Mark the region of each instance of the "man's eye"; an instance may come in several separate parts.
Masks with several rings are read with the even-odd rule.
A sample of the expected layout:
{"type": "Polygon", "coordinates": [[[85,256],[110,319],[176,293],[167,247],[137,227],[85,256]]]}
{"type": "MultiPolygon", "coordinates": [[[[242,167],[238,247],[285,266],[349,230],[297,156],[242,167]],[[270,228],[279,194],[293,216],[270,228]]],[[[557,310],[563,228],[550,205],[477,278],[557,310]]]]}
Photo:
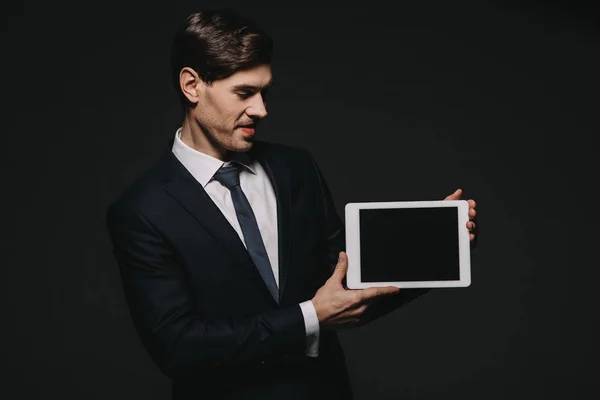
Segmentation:
{"type": "Polygon", "coordinates": [[[240,99],[247,99],[252,96],[252,93],[246,92],[238,92],[237,95],[240,99]]]}

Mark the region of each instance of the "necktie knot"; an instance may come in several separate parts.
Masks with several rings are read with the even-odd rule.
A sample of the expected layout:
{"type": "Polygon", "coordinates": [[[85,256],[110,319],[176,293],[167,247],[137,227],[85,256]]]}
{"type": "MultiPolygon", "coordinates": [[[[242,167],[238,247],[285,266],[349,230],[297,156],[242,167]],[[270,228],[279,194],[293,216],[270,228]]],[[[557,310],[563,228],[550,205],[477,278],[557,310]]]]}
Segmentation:
{"type": "Polygon", "coordinates": [[[222,166],[215,174],[213,178],[222,184],[230,190],[234,187],[240,185],[239,174],[239,168],[233,164],[228,166],[222,166]]]}

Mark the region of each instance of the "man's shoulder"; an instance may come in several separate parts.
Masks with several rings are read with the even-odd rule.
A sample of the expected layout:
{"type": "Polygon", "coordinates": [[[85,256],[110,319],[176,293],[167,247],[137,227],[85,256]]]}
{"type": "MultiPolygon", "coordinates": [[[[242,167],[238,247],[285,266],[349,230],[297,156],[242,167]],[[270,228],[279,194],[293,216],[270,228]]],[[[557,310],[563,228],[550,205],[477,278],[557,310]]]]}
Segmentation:
{"type": "Polygon", "coordinates": [[[142,211],[146,209],[156,208],[160,204],[160,200],[164,195],[163,185],[160,181],[160,160],[156,160],[148,166],[137,173],[132,180],[112,202],[108,205],[107,214],[113,213],[134,212],[142,211]]]}
{"type": "MultiPolygon", "coordinates": [[[[123,189],[120,195],[109,204],[107,210],[107,214],[135,213],[152,214],[165,205],[164,200],[168,197],[164,188],[164,177],[170,173],[165,171],[165,167],[172,168],[178,168],[183,166],[173,166],[171,162],[164,162],[167,155],[163,153],[161,157],[136,174],[129,185],[123,189]]],[[[304,147],[265,141],[255,141],[251,152],[266,158],[275,159],[290,166],[291,170],[302,171],[313,168],[310,152],[304,147]]]]}

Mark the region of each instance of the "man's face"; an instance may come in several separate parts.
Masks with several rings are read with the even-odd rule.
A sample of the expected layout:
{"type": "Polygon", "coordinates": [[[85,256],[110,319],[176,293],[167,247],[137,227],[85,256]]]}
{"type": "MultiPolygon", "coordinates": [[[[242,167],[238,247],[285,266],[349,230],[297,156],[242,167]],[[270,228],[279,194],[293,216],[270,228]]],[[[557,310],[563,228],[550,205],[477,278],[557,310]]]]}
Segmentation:
{"type": "Polygon", "coordinates": [[[266,95],[272,79],[271,65],[261,65],[251,69],[240,71],[227,78],[214,81],[210,86],[200,82],[199,100],[193,111],[193,115],[201,130],[216,151],[223,154],[228,151],[243,152],[250,150],[258,121],[267,116],[266,105],[266,95]]]}

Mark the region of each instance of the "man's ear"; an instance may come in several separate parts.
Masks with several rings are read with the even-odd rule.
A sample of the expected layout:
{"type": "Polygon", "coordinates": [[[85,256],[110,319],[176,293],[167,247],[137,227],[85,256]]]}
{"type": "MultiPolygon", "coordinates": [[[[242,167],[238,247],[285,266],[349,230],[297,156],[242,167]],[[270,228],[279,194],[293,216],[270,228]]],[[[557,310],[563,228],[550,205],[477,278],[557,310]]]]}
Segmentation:
{"type": "Polygon", "coordinates": [[[199,100],[201,91],[204,84],[196,72],[192,69],[188,67],[184,67],[180,72],[179,78],[180,88],[187,99],[193,104],[197,104],[199,100]]]}

